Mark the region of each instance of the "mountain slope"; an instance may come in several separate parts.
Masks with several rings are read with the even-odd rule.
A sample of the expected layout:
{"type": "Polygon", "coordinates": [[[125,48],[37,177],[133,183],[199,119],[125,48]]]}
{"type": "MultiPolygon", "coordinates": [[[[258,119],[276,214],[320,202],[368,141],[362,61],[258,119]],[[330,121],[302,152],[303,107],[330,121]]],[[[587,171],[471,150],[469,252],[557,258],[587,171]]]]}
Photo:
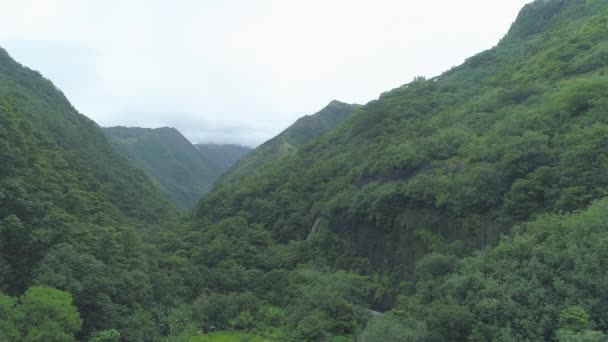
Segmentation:
{"type": "Polygon", "coordinates": [[[156,129],[134,128],[122,127],[103,128],[104,132],[116,150],[123,156],[145,172],[168,197],[182,209],[192,208],[202,195],[208,192],[221,171],[209,162],[202,158],[197,148],[193,145],[174,128],[165,127],[156,129]]]}
{"type": "Polygon", "coordinates": [[[94,122],[77,112],[58,89],[49,81],[43,78],[36,72],[22,67],[11,59],[5,51],[0,50],[0,71],[3,77],[4,113],[14,112],[22,120],[26,120],[43,142],[39,142],[61,150],[68,158],[81,160],[96,179],[98,179],[105,195],[112,199],[114,204],[127,215],[147,221],[156,220],[170,212],[167,204],[141,173],[133,170],[124,159],[113,153],[102,132],[94,122]]]}
{"type": "Polygon", "coordinates": [[[205,221],[216,221],[231,215],[239,215],[250,223],[263,225],[278,242],[305,239],[317,218],[322,218],[320,230],[324,237],[324,252],[334,267],[371,272],[386,270],[394,275],[391,286],[375,298],[379,307],[389,306],[401,280],[413,279],[415,264],[421,257],[435,250],[462,256],[496,243],[501,234],[509,233],[513,225],[539,214],[583,209],[594,200],[604,197],[608,188],[608,153],[604,146],[608,136],[607,108],[608,2],[604,0],[572,1],[535,1],[524,8],[508,34],[496,47],[470,58],[462,65],[432,79],[419,79],[386,93],[357,111],[354,116],[331,132],[303,147],[296,153],[264,168],[264,172],[232,184],[225,184],[204,199],[199,206],[199,217],[205,221]]]}
{"type": "Polygon", "coordinates": [[[344,103],[334,100],[318,113],[300,118],[292,125],[275,137],[267,141],[252,151],[239,161],[218,180],[218,184],[232,182],[244,177],[252,175],[263,169],[267,165],[275,161],[293,153],[310,141],[323,135],[348,118],[361,106],[357,105],[344,103]]]}
{"type": "Polygon", "coordinates": [[[477,256],[459,260],[453,256],[437,253],[427,255],[416,264],[417,280],[415,294],[403,299],[393,312],[370,321],[361,337],[364,342],[378,341],[380,336],[383,341],[590,341],[599,342],[608,340],[606,294],[602,291],[608,284],[602,270],[608,260],[605,251],[608,247],[608,200],[603,199],[582,212],[565,215],[543,215],[519,227],[512,237],[503,239],[499,245],[477,256]]]}
{"type": "MultiPolygon", "coordinates": [[[[74,134],[60,118],[83,119],[66,107],[67,102],[43,79],[9,60],[0,72],[0,280],[0,287],[15,298],[0,295],[0,337],[5,332],[7,314],[36,311],[29,298],[50,292],[54,303],[67,309],[71,331],[78,327],[67,296],[36,285],[51,286],[71,292],[84,320],[83,340],[91,331],[116,341],[115,327],[124,341],[159,340],[161,332],[170,341],[189,340],[211,330],[239,330],[271,340],[302,341],[360,340],[377,341],[605,341],[608,329],[605,267],[608,263],[606,219],[608,187],[608,76],[608,0],[538,0],[524,8],[509,33],[498,46],[469,59],[464,64],[430,80],[419,78],[374,100],[330,132],[262,168],[258,173],[222,185],[199,203],[196,221],[184,222],[170,215],[159,224],[144,225],[140,219],[126,217],[129,208],[157,209],[138,196],[116,207],[107,199],[125,193],[114,190],[113,181],[89,166],[98,155],[84,156],[80,146],[92,143],[69,135],[98,136],[102,133],[85,125],[74,134]],[[393,309],[383,315],[367,310],[369,303],[378,311],[393,309]],[[15,82],[11,73],[22,74],[23,82],[15,82]]],[[[87,149],[111,161],[113,153],[102,140],[87,149]]],[[[125,164],[98,165],[109,169],[125,165],[114,177],[142,175],[125,164]]],[[[126,183],[136,191],[153,189],[144,176],[142,182],[126,183]]],[[[31,319],[35,332],[45,320],[31,319]]],[[[39,313],[56,313],[41,305],[39,313]]]]}
{"type": "Polygon", "coordinates": [[[251,148],[245,146],[229,144],[218,144],[209,143],[205,144],[197,144],[195,145],[204,159],[208,161],[213,167],[222,173],[228,170],[233,165],[251,151],[251,148]]]}
{"type": "MultiPolygon", "coordinates": [[[[155,268],[147,255],[152,249],[143,243],[140,234],[162,218],[168,219],[176,212],[143,173],[133,168],[126,160],[115,154],[97,125],[74,109],[61,92],[39,74],[16,63],[0,48],[0,292],[20,297],[28,287],[41,296],[58,295],[71,306],[71,296],[34,287],[38,285],[49,286],[70,292],[84,322],[80,338],[84,339],[92,330],[119,329],[126,339],[136,340],[139,332],[149,327],[153,297],[151,275],[155,268]]],[[[51,308],[58,299],[38,297],[23,305],[42,315],[48,313],[52,321],[58,313],[51,308]],[[33,305],[45,301],[47,306],[36,309],[33,305]]],[[[50,325],[41,326],[40,316],[35,316],[32,336],[36,336],[36,329],[48,329],[50,325]]],[[[0,325],[5,326],[5,316],[0,315],[0,325]]],[[[17,320],[20,329],[24,328],[22,320],[17,320]]],[[[77,313],[72,322],[80,322],[77,313]]],[[[81,324],[73,324],[73,328],[79,328],[81,324]]]]}

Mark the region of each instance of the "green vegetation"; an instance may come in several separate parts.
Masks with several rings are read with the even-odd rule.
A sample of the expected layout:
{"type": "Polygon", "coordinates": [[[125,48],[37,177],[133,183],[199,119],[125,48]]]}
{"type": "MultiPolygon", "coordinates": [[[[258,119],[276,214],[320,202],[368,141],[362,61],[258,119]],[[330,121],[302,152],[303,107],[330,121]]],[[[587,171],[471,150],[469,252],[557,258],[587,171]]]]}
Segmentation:
{"type": "Polygon", "coordinates": [[[513,236],[503,238],[500,244],[476,256],[458,260],[443,254],[429,254],[419,261],[417,267],[416,294],[402,297],[393,313],[374,320],[362,335],[362,341],[376,341],[375,336],[386,334],[382,341],[459,341],[463,340],[478,341],[604,341],[608,340],[604,289],[608,284],[601,271],[608,262],[608,198],[595,204],[582,213],[563,215],[544,214],[535,220],[517,227],[513,236]]]}
{"type": "Polygon", "coordinates": [[[230,183],[245,177],[253,175],[262,170],[268,165],[294,153],[309,142],[325,134],[353,115],[360,105],[344,103],[334,100],[316,114],[305,116],[299,119],[292,125],[275,137],[271,139],[252,151],[240,160],[219,179],[218,183],[230,183]]]}
{"type": "Polygon", "coordinates": [[[197,144],[195,145],[204,159],[208,161],[213,167],[223,173],[229,169],[238,161],[251,151],[251,148],[245,146],[229,144],[219,144],[208,143],[204,144],[197,144]]]}
{"type": "Polygon", "coordinates": [[[238,332],[214,332],[212,333],[199,335],[178,337],[169,339],[168,341],[173,342],[271,342],[272,340],[267,339],[244,333],[238,332]]]}
{"type": "Polygon", "coordinates": [[[119,126],[117,127],[103,128],[104,133],[117,152],[143,171],[164,194],[177,206],[182,209],[192,209],[200,198],[211,190],[217,178],[237,161],[251,150],[247,147],[232,145],[203,144],[193,145],[176,129],[167,127],[152,129],[119,126]]]}
{"type": "MultiPolygon", "coordinates": [[[[359,109],[353,117],[327,134],[301,148],[295,153],[265,167],[262,172],[234,183],[225,183],[199,204],[199,227],[237,214],[253,226],[263,226],[274,240],[282,244],[305,239],[317,218],[322,218],[315,255],[324,258],[332,271],[341,270],[367,275],[371,290],[367,302],[380,311],[400,306],[402,296],[421,296],[420,277],[434,278],[451,272],[460,258],[496,245],[501,235],[511,233],[513,227],[540,215],[581,210],[608,194],[607,116],[608,62],[602,57],[604,45],[608,44],[608,1],[564,1],[536,1],[526,7],[509,33],[498,46],[469,59],[462,65],[432,79],[419,78],[406,85],[383,94],[379,99],[359,109]],[[416,271],[429,268],[427,276],[416,271]]],[[[394,325],[391,320],[379,324],[378,330],[394,328],[402,336],[410,334],[412,340],[465,340],[472,337],[481,340],[534,340],[555,339],[562,328],[555,322],[564,303],[555,303],[557,314],[550,313],[526,316],[526,324],[513,325],[511,334],[488,326],[481,332],[476,331],[481,315],[459,302],[453,303],[454,294],[428,290],[433,301],[403,310],[416,317],[409,325],[394,325]],[[430,321],[420,321],[417,311],[421,312],[430,321]],[[452,316],[462,320],[445,323],[452,316]]],[[[513,277],[522,261],[506,255],[501,258],[507,277],[513,277]]],[[[573,298],[565,291],[557,299],[590,310],[584,297],[573,298]]],[[[502,308],[486,319],[495,321],[496,326],[508,323],[502,308]]],[[[601,317],[587,310],[592,328],[601,325],[601,317]]],[[[530,291],[547,285],[527,283],[520,291],[530,291]]],[[[553,300],[540,293],[535,301],[539,303],[553,300]]],[[[592,272],[586,275],[593,279],[602,275],[592,272]]],[[[590,253],[581,248],[578,253],[590,253]]]]}
{"type": "Polygon", "coordinates": [[[280,243],[306,238],[317,217],[324,218],[321,227],[332,237],[324,252],[333,267],[365,272],[389,272],[393,281],[386,296],[379,296],[374,304],[381,308],[391,308],[401,280],[411,280],[417,260],[430,252],[449,251],[459,257],[494,244],[515,225],[542,213],[568,212],[585,208],[592,201],[606,196],[608,167],[605,142],[608,137],[608,123],[606,119],[608,80],[606,63],[596,61],[608,39],[608,11],[606,1],[565,1],[536,2],[526,7],[509,33],[497,47],[470,58],[464,64],[430,80],[421,78],[384,94],[378,99],[359,109],[355,115],[334,130],[300,149],[297,153],[265,167],[263,172],[233,184],[226,184],[203,199],[199,207],[201,220],[215,221],[227,216],[241,214],[251,224],[263,225],[280,243]]]}
{"type": "Polygon", "coordinates": [[[10,331],[10,341],[66,341],[74,338],[83,339],[93,332],[117,328],[127,340],[135,341],[138,334],[144,334],[143,327],[150,324],[154,332],[159,331],[151,318],[156,307],[153,300],[155,272],[159,270],[152,258],[154,250],[143,242],[140,234],[162,219],[171,219],[175,212],[144,174],[130,166],[128,162],[115,154],[97,125],[76,111],[53,84],[36,73],[14,62],[4,50],[0,50],[0,290],[3,309],[0,313],[2,326],[11,326],[11,321],[17,321],[15,329],[2,329],[3,333],[10,331]],[[72,296],[79,313],[71,310],[72,296]],[[59,292],[46,287],[51,287],[71,293],[59,292]],[[24,316],[15,320],[14,315],[24,316]]]}
{"type": "Polygon", "coordinates": [[[154,129],[119,127],[103,128],[106,136],[118,153],[130,161],[148,175],[159,189],[179,207],[183,209],[190,209],[195,205],[202,195],[210,191],[216,179],[222,171],[214,165],[202,158],[197,148],[193,145],[174,128],[165,127],[154,129]]]}
{"type": "Polygon", "coordinates": [[[29,341],[73,341],[75,333],[80,330],[82,322],[76,309],[72,304],[72,296],[68,293],[50,288],[37,286],[28,289],[21,299],[17,299],[0,294],[0,341],[14,341],[18,340],[29,341]]]}
{"type": "MultiPolygon", "coordinates": [[[[52,84],[0,52],[0,291],[0,337],[11,340],[170,341],[352,341],[453,341],[607,341],[608,313],[605,270],[608,264],[608,59],[608,0],[539,0],[525,7],[507,36],[494,48],[468,59],[464,64],[430,80],[419,78],[360,108],[330,132],[312,137],[288,130],[238,163],[220,185],[200,201],[195,217],[179,217],[160,196],[149,179],[115,154],[98,127],[75,111],[52,84]],[[294,145],[294,151],[276,154],[272,150],[294,145]]],[[[353,106],[331,103],[352,112],[353,106]]]]}

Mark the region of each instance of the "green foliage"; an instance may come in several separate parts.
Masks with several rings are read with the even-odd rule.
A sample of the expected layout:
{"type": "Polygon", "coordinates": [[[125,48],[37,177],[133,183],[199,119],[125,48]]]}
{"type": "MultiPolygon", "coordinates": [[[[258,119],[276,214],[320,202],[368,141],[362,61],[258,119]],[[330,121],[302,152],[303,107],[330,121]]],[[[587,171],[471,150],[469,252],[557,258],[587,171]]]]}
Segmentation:
{"type": "MultiPolygon", "coordinates": [[[[198,213],[201,222],[215,222],[234,215],[245,216],[250,224],[261,225],[280,243],[305,239],[317,218],[322,217],[330,238],[322,249],[333,267],[349,269],[362,259],[368,260],[370,268],[411,280],[418,260],[429,252],[446,252],[452,242],[458,241],[460,256],[496,244],[502,234],[509,234],[513,226],[543,213],[556,213],[580,210],[608,194],[607,120],[605,115],[608,105],[605,94],[608,89],[607,65],[602,63],[601,50],[608,41],[608,8],[603,0],[575,1],[535,1],[524,9],[508,35],[495,47],[471,58],[462,65],[432,79],[418,78],[410,83],[382,94],[379,99],[363,106],[336,128],[278,161],[268,164],[257,174],[222,184],[199,204],[198,213]],[[575,60],[577,64],[575,73],[571,68],[575,60]]],[[[262,147],[248,155],[253,156],[264,151],[262,147]]]]}
{"type": "Polygon", "coordinates": [[[213,167],[223,173],[238,161],[248,154],[252,149],[246,146],[227,144],[218,144],[208,143],[206,144],[197,144],[195,145],[204,159],[210,163],[213,167]]]}
{"type": "Polygon", "coordinates": [[[396,342],[411,342],[416,341],[416,336],[412,334],[412,332],[407,330],[405,326],[399,322],[399,320],[391,316],[386,316],[373,319],[367,325],[360,338],[362,342],[373,342],[377,341],[396,342]]]}
{"type": "Polygon", "coordinates": [[[0,294],[0,336],[2,340],[13,341],[75,341],[75,334],[81,329],[82,321],[76,308],[72,303],[72,297],[69,293],[51,288],[38,286],[30,288],[19,300],[0,294]]]}
{"type": "Polygon", "coordinates": [[[574,332],[566,330],[559,330],[557,337],[558,342],[578,342],[582,341],[587,342],[598,342],[607,341],[608,337],[607,335],[601,332],[596,331],[592,331],[574,332]]]}
{"type": "Polygon", "coordinates": [[[153,316],[148,310],[140,309],[135,309],[133,313],[126,318],[125,321],[117,325],[120,329],[122,338],[128,341],[157,341],[160,337],[160,333],[153,316]]]}
{"type": "MultiPolygon", "coordinates": [[[[117,127],[106,128],[102,130],[117,152],[143,171],[149,176],[157,187],[181,209],[190,209],[197,203],[201,196],[211,190],[216,179],[228,168],[225,164],[231,162],[221,158],[227,158],[226,154],[232,152],[236,148],[232,145],[224,146],[218,145],[215,149],[210,146],[201,145],[204,150],[198,145],[194,147],[177,129],[166,127],[151,129],[119,126],[117,127]]],[[[244,153],[237,149],[235,159],[231,163],[235,162],[244,153]]]]}
{"type": "Polygon", "coordinates": [[[258,313],[259,305],[257,298],[252,293],[244,293],[242,294],[234,294],[224,295],[220,294],[204,295],[200,296],[193,304],[193,315],[198,318],[200,326],[206,331],[234,329],[248,330],[254,326],[253,315],[258,313]]]}
{"type": "MultiPolygon", "coordinates": [[[[274,253],[282,252],[282,246],[306,239],[318,217],[323,221],[305,253],[289,255],[303,263],[319,260],[333,272],[342,269],[370,274],[368,300],[374,307],[388,309],[396,302],[401,303],[390,321],[374,320],[369,329],[386,324],[388,331],[403,331],[404,340],[505,340],[555,340],[560,330],[563,336],[605,331],[599,294],[601,261],[589,261],[590,270],[572,268],[600,251],[599,242],[584,236],[584,242],[598,247],[574,247],[577,243],[546,244],[531,230],[548,233],[557,221],[568,221],[568,216],[550,216],[579,211],[608,195],[606,95],[608,80],[604,53],[608,35],[608,3],[604,0],[574,1],[536,1],[525,8],[507,36],[495,47],[471,58],[462,65],[432,79],[419,79],[381,95],[334,129],[275,162],[265,163],[259,172],[224,183],[200,202],[194,226],[203,229],[227,222],[227,217],[241,217],[248,227],[261,227],[280,245],[269,248],[274,253]],[[566,307],[578,305],[591,315],[590,332],[573,331],[559,326],[559,313],[566,307]],[[510,235],[515,227],[537,217],[543,217],[517,234],[494,248],[502,235],[510,235]],[[478,250],[487,250],[475,258],[460,260],[478,250]],[[576,256],[565,252],[575,248],[576,256]]],[[[360,305],[355,299],[345,297],[346,306],[321,295],[325,290],[314,290],[287,257],[258,269],[284,267],[290,276],[288,291],[264,288],[274,295],[264,298],[274,305],[287,307],[287,325],[293,339],[328,339],[330,334],[349,334],[362,325],[348,309],[360,305]]],[[[254,265],[234,260],[244,268],[228,263],[221,264],[232,281],[221,278],[231,293],[240,287],[257,293],[238,277],[254,265]]],[[[239,255],[226,246],[240,244],[244,233],[218,235],[210,242],[222,253],[208,254],[213,261],[219,255],[239,255]]]]}
{"type": "Polygon", "coordinates": [[[473,315],[466,308],[456,305],[437,304],[432,306],[429,310],[433,313],[425,320],[425,326],[427,330],[427,339],[433,341],[463,341],[467,339],[471,333],[475,320],[473,315]]]}
{"type": "MultiPolygon", "coordinates": [[[[415,334],[413,340],[470,341],[492,341],[496,340],[515,341],[529,340],[592,341],[605,339],[604,333],[607,329],[605,297],[602,289],[608,285],[602,271],[608,260],[608,232],[607,228],[608,198],[594,204],[587,210],[581,213],[565,215],[544,215],[517,228],[514,236],[504,238],[497,246],[475,256],[463,259],[455,265],[452,272],[427,272],[428,267],[416,269],[424,273],[418,276],[415,295],[402,298],[394,314],[387,317],[388,322],[371,322],[363,336],[375,334],[379,326],[401,325],[403,331],[415,334]]],[[[441,260],[437,255],[431,258],[441,260]]]]}
{"type": "Polygon", "coordinates": [[[219,178],[218,184],[235,182],[241,179],[253,175],[262,170],[268,165],[294,153],[309,142],[320,137],[331,130],[350,117],[361,106],[357,105],[343,103],[334,100],[319,112],[309,116],[305,116],[299,119],[293,124],[278,135],[255,149],[249,153],[241,160],[237,161],[235,165],[219,178]]]}
{"type": "Polygon", "coordinates": [[[202,335],[186,335],[175,338],[171,338],[166,341],[170,342],[267,342],[274,341],[271,339],[264,338],[257,336],[240,332],[223,332],[215,332],[202,335]]]}
{"type": "Polygon", "coordinates": [[[327,341],[329,337],[326,326],[327,319],[322,313],[318,312],[313,312],[303,318],[298,324],[294,333],[292,337],[294,341],[327,341]]]}
{"type": "MultiPolygon", "coordinates": [[[[41,321],[36,325],[45,331],[30,330],[28,340],[73,340],[73,333],[80,330],[77,338],[84,339],[93,331],[130,329],[128,318],[140,307],[149,312],[153,309],[150,274],[154,266],[146,256],[152,247],[143,242],[140,235],[144,227],[174,215],[174,211],[144,174],[130,166],[128,162],[114,153],[97,125],[76,111],[58,89],[37,73],[23,67],[12,60],[4,50],[0,50],[0,166],[0,290],[12,296],[20,296],[29,288],[19,305],[20,311],[29,310],[28,317],[41,321]],[[72,299],[45,289],[44,285],[71,292],[83,319],[82,328],[79,316],[59,311],[54,314],[54,305],[70,306],[72,299]],[[40,317],[46,313],[54,315],[48,318],[40,317]]],[[[153,329],[158,330],[154,319],[150,319],[153,329]]],[[[25,325],[31,323],[24,318],[20,320],[25,325]]]]}
{"type": "Polygon", "coordinates": [[[604,0],[568,1],[535,1],[524,9],[508,35],[496,47],[433,79],[418,78],[361,107],[334,102],[317,115],[304,118],[237,164],[222,184],[200,202],[195,219],[176,216],[146,176],[115,155],[97,125],[76,112],[52,83],[14,62],[0,50],[0,267],[0,304],[1,338],[12,340],[86,340],[167,341],[228,340],[332,341],[361,336],[362,341],[473,341],[604,340],[608,330],[605,268],[608,263],[607,227],[608,197],[608,108],[605,54],[608,41],[608,3],[604,0]],[[366,308],[393,311],[381,315],[366,308]],[[307,240],[315,221],[317,230],[307,240]]]}
{"type": "Polygon", "coordinates": [[[343,272],[328,273],[309,268],[302,268],[292,272],[288,291],[291,303],[288,309],[289,315],[286,320],[288,325],[294,332],[293,339],[311,341],[324,339],[331,335],[346,335],[354,332],[360,323],[357,311],[361,311],[361,305],[365,296],[364,290],[365,278],[357,275],[343,272]]]}
{"type": "Polygon", "coordinates": [[[109,329],[111,330],[107,330],[93,333],[90,337],[88,341],[91,342],[119,342],[120,340],[120,334],[117,330],[113,329],[109,329]]]}
{"type": "Polygon", "coordinates": [[[440,277],[452,271],[454,266],[454,258],[440,254],[435,253],[431,253],[426,255],[417,262],[415,271],[418,278],[423,279],[435,278],[440,277]]]}
{"type": "Polygon", "coordinates": [[[12,341],[17,340],[20,336],[20,332],[17,326],[16,327],[17,320],[21,318],[18,314],[14,308],[16,307],[17,299],[10,297],[0,293],[0,340],[5,341],[12,341]]]}
{"type": "Polygon", "coordinates": [[[583,308],[576,306],[568,307],[562,310],[559,317],[561,327],[570,331],[582,331],[588,328],[590,323],[590,317],[583,308]]]}

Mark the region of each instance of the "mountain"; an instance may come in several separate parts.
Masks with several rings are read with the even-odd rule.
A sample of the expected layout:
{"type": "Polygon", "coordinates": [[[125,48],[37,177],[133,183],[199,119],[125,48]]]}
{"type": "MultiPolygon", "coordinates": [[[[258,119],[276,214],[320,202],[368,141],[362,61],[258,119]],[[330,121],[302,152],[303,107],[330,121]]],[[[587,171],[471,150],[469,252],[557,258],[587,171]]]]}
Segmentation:
{"type": "Polygon", "coordinates": [[[216,179],[222,172],[220,168],[202,157],[198,149],[193,145],[176,129],[167,127],[152,129],[119,126],[102,129],[116,151],[146,173],[161,190],[179,207],[183,209],[190,209],[195,205],[202,195],[210,191],[216,179]]]}
{"type": "Polygon", "coordinates": [[[205,144],[197,144],[195,145],[204,159],[210,163],[213,167],[222,173],[228,170],[233,165],[251,151],[251,148],[245,146],[230,144],[220,144],[209,143],[205,144]]]}
{"type": "Polygon", "coordinates": [[[92,332],[118,328],[126,340],[138,340],[142,332],[151,326],[154,274],[159,266],[151,262],[154,248],[143,242],[144,233],[163,220],[169,220],[176,215],[174,209],[144,174],[114,152],[98,125],[78,112],[49,80],[14,61],[4,49],[0,51],[0,339],[15,341],[29,340],[70,341],[79,330],[78,339],[84,339],[92,332]]]}
{"type": "Polygon", "coordinates": [[[194,216],[178,216],[145,175],[115,153],[98,126],[78,113],[51,82],[15,62],[0,50],[0,339],[14,341],[185,341],[190,340],[315,341],[608,341],[608,278],[605,273],[608,260],[608,0],[538,0],[526,5],[501,43],[437,77],[421,78],[385,93],[324,134],[250,172],[222,183],[200,201],[194,216]]]}
{"type": "Polygon", "coordinates": [[[348,104],[334,100],[316,114],[305,116],[299,119],[293,124],[275,137],[267,141],[252,151],[239,161],[218,180],[218,184],[225,183],[229,183],[244,177],[252,175],[261,170],[267,165],[288,155],[292,154],[307,143],[323,135],[351,116],[361,106],[354,104],[348,104]]]}
{"type": "MultiPolygon", "coordinates": [[[[269,164],[263,172],[242,181],[221,187],[203,201],[200,208],[202,217],[222,218],[211,208],[225,207],[231,212],[248,212],[252,221],[268,226],[279,241],[306,237],[315,219],[320,216],[338,234],[348,234],[356,254],[368,258],[376,265],[411,264],[433,247],[432,242],[440,239],[448,243],[460,240],[468,247],[482,249],[512,227],[538,213],[579,210],[603,196],[606,179],[603,174],[601,141],[604,133],[603,105],[606,86],[606,51],[603,22],[604,1],[574,2],[553,0],[535,2],[525,8],[509,33],[497,46],[468,59],[464,64],[432,79],[419,79],[386,93],[358,110],[355,115],[332,131],[278,162],[269,164]],[[236,198],[256,197],[256,202],[232,200],[236,198]],[[379,245],[370,249],[369,241],[379,245]]],[[[258,154],[254,151],[236,167],[258,154]]]]}
{"type": "MultiPolygon", "coordinates": [[[[371,281],[367,299],[379,310],[397,309],[371,322],[363,340],[435,341],[604,340],[608,328],[603,295],[596,291],[606,285],[600,265],[608,259],[598,251],[605,247],[604,201],[581,214],[577,213],[608,195],[608,123],[606,114],[608,103],[608,0],[537,0],[526,6],[500,44],[431,80],[422,78],[382,94],[328,133],[278,160],[258,163],[265,166],[255,174],[243,165],[261,153],[254,151],[232,170],[246,169],[240,175],[231,170],[219,187],[200,202],[198,230],[212,223],[226,227],[249,227],[266,231],[274,241],[287,247],[319,270],[345,270],[366,275],[371,281]]],[[[351,313],[357,302],[344,296],[344,311],[319,299],[318,306],[298,306],[290,314],[302,323],[286,323],[301,340],[317,340],[355,330],[354,325],[322,325],[338,311],[351,313]],[[322,327],[316,336],[311,326],[322,327]]],[[[232,229],[213,243],[230,244],[250,236],[232,229]]],[[[230,267],[241,272],[261,270],[246,260],[230,267]]],[[[291,145],[277,143],[275,148],[289,150],[291,145]]],[[[271,287],[272,293],[281,293],[280,287],[271,287]]]]}

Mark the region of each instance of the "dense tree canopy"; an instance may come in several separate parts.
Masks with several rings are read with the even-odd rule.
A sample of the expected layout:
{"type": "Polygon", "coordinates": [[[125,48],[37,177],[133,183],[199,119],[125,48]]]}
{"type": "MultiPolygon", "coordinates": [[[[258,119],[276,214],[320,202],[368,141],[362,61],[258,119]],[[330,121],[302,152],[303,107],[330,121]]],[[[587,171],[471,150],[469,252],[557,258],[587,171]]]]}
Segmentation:
{"type": "MultiPolygon", "coordinates": [[[[82,339],[92,331],[116,328],[128,330],[131,323],[128,319],[141,307],[151,310],[153,306],[150,273],[153,266],[148,259],[149,247],[142,241],[141,232],[161,219],[173,216],[175,211],[158,192],[148,178],[114,153],[97,125],[74,110],[62,94],[48,81],[35,72],[20,66],[1,49],[0,54],[0,185],[0,291],[14,297],[24,296],[17,308],[19,313],[27,309],[29,318],[38,320],[35,313],[53,312],[44,306],[72,302],[72,296],[59,294],[35,286],[50,286],[71,293],[80,312],[75,319],[45,323],[49,330],[72,337],[77,332],[82,339]]],[[[50,336],[43,332],[32,331],[30,335],[22,335],[22,340],[65,341],[64,335],[50,336]]],[[[28,322],[24,319],[19,319],[24,325],[28,322]]]]}
{"type": "Polygon", "coordinates": [[[72,297],[69,293],[51,288],[35,286],[31,288],[19,299],[9,297],[0,293],[0,339],[8,341],[75,341],[75,333],[80,330],[82,323],[77,310],[72,304],[72,297]]]}
{"type": "Polygon", "coordinates": [[[103,128],[104,133],[116,151],[146,173],[160,190],[178,207],[185,210],[191,210],[201,197],[211,190],[216,180],[235,161],[225,154],[230,154],[238,160],[245,152],[238,146],[215,145],[211,146],[201,145],[196,146],[189,142],[180,132],[173,128],[165,127],[154,129],[118,126],[118,127],[103,128]]]}
{"type": "Polygon", "coordinates": [[[605,142],[608,123],[605,115],[608,104],[605,95],[608,90],[607,64],[596,60],[606,42],[608,12],[605,1],[554,1],[537,1],[525,8],[509,33],[496,47],[470,58],[462,65],[432,79],[419,78],[408,84],[383,94],[379,99],[364,106],[350,119],[326,135],[305,146],[294,155],[266,167],[263,172],[234,184],[226,184],[202,200],[199,206],[200,219],[214,221],[238,213],[253,223],[265,226],[279,242],[305,238],[318,217],[324,218],[322,227],[339,236],[331,250],[334,265],[351,269],[359,258],[368,258],[373,269],[396,270],[407,278],[412,276],[415,262],[425,254],[450,245],[469,252],[495,244],[501,234],[508,233],[514,224],[526,221],[540,213],[557,213],[583,209],[593,201],[605,197],[608,186],[605,142]]]}
{"type": "Polygon", "coordinates": [[[339,118],[323,136],[290,135],[301,144],[294,150],[220,186],[200,201],[195,217],[177,215],[148,177],[114,153],[99,127],[78,113],[49,81],[15,62],[0,50],[0,293],[0,339],[23,341],[219,341],[227,339],[293,341],[395,341],[604,341],[608,333],[606,294],[608,183],[608,75],[608,0],[538,0],[526,6],[505,38],[495,47],[470,58],[463,64],[433,79],[418,78],[357,109],[335,102],[330,112],[339,118]]]}
{"type": "Polygon", "coordinates": [[[535,220],[517,227],[513,236],[504,238],[497,246],[475,256],[456,261],[442,254],[429,254],[419,261],[416,268],[417,278],[415,295],[401,297],[394,312],[371,323],[363,335],[371,337],[363,340],[373,341],[373,335],[380,329],[394,332],[386,340],[405,341],[553,341],[599,341],[608,339],[604,333],[608,327],[605,289],[607,280],[602,270],[608,263],[608,228],[607,224],[608,200],[602,200],[581,213],[565,215],[542,215],[535,220]]]}
{"type": "Polygon", "coordinates": [[[267,141],[240,160],[219,178],[218,183],[231,183],[253,175],[263,170],[266,166],[277,162],[281,159],[294,153],[309,142],[322,136],[352,116],[357,109],[362,106],[354,104],[349,104],[334,100],[318,112],[312,115],[307,115],[299,119],[293,124],[275,137],[267,141]]]}

